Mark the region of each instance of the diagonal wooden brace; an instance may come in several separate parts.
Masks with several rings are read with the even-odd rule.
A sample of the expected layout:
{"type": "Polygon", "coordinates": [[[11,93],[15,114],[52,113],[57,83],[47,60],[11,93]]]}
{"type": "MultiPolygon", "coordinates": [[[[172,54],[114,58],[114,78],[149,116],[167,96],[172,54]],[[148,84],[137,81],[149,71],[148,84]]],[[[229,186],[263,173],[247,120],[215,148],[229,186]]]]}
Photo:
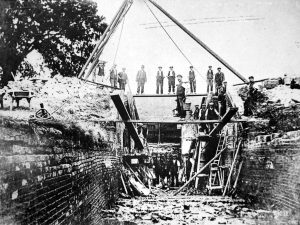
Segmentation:
{"type": "Polygon", "coordinates": [[[113,101],[121,117],[124,122],[127,129],[128,129],[129,133],[133,139],[135,143],[135,147],[139,150],[140,150],[144,149],[144,147],[135,127],[133,123],[131,122],[126,122],[129,121],[131,119],[129,114],[119,94],[111,94],[111,98],[113,101]]]}

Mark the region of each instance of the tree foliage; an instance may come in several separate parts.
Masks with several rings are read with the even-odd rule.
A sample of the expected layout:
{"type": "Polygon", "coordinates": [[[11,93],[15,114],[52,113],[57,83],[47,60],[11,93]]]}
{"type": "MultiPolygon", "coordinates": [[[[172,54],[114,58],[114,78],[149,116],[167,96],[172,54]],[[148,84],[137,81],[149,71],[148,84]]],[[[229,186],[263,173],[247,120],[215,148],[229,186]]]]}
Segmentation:
{"type": "Polygon", "coordinates": [[[28,54],[34,49],[42,54],[48,67],[53,70],[53,74],[59,73],[65,76],[77,76],[86,60],[94,48],[95,40],[100,38],[101,33],[105,30],[106,25],[103,21],[103,17],[97,15],[97,6],[95,2],[84,0],[0,0],[0,65],[3,69],[3,78],[2,80],[4,85],[12,78],[11,74],[16,72],[28,54]]]}

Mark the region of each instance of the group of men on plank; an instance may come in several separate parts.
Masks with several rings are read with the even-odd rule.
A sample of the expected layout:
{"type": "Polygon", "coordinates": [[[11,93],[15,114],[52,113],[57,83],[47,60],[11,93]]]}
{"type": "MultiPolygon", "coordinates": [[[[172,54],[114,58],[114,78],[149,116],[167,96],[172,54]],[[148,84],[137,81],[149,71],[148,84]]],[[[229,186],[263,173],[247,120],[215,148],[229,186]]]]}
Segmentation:
{"type": "MultiPolygon", "coordinates": [[[[220,67],[219,66],[218,71],[215,75],[212,69],[212,66],[209,66],[209,68],[207,72],[207,93],[214,90],[213,89],[213,85],[215,82],[215,87],[216,93],[220,87],[221,87],[223,82],[225,79],[224,73],[222,72],[220,67]]],[[[158,69],[156,77],[156,94],[163,94],[164,80],[165,77],[161,66],[159,66],[158,69]]],[[[170,66],[169,69],[167,76],[168,80],[168,93],[175,93],[175,78],[176,74],[173,68],[173,66],[170,66]]],[[[196,93],[196,79],[195,72],[192,65],[190,68],[188,76],[188,82],[190,86],[190,92],[192,93],[196,93]]]]}
{"type": "Polygon", "coordinates": [[[119,82],[119,87],[121,90],[125,90],[125,87],[128,81],[128,77],[126,72],[126,68],[124,67],[122,68],[122,72],[117,73],[116,64],[114,64],[110,71],[110,75],[109,77],[111,86],[117,88],[119,82]]]}
{"type": "MultiPolygon", "coordinates": [[[[225,78],[223,73],[219,66],[218,71],[215,75],[211,65],[207,72],[207,92],[213,91],[213,84],[215,84],[215,89],[217,93],[222,84],[225,78]]],[[[123,90],[125,89],[125,86],[128,82],[128,77],[126,73],[126,68],[122,68],[122,72],[118,73],[116,68],[116,64],[114,64],[110,71],[110,83],[112,87],[118,87],[119,82],[119,88],[123,90]]],[[[147,82],[147,77],[144,64],[138,72],[136,77],[137,87],[137,94],[143,94],[144,92],[145,83],[147,82]]],[[[156,94],[163,94],[165,76],[161,66],[159,66],[156,76],[156,94]]],[[[173,66],[170,66],[167,74],[168,84],[168,94],[172,93],[175,94],[175,86],[176,74],[174,70],[173,66]]],[[[190,93],[196,93],[196,78],[195,71],[191,65],[188,76],[188,82],[190,86],[190,93]]]]}

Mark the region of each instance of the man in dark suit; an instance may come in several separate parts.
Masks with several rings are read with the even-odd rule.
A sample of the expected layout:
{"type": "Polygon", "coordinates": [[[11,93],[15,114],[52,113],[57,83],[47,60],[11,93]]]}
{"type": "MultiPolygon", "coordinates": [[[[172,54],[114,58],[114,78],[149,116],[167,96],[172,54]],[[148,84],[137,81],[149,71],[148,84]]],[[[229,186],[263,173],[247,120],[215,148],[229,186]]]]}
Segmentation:
{"type": "Polygon", "coordinates": [[[193,66],[190,66],[189,77],[190,88],[190,92],[192,93],[196,92],[196,80],[195,73],[193,69],[193,66]]]}
{"type": "Polygon", "coordinates": [[[177,100],[177,110],[180,117],[182,118],[186,115],[184,115],[183,105],[185,101],[186,98],[185,93],[185,89],[182,85],[182,75],[177,75],[178,81],[179,82],[177,86],[176,92],[177,100]]]}
{"type": "Polygon", "coordinates": [[[174,94],[175,92],[175,71],[173,70],[173,66],[170,66],[170,69],[168,73],[168,92],[170,95],[171,89],[174,94]]]}
{"type": "Polygon", "coordinates": [[[210,90],[212,93],[213,89],[213,82],[214,76],[212,68],[212,66],[209,66],[209,68],[207,72],[207,92],[208,94],[210,90]]]}
{"type": "Polygon", "coordinates": [[[215,87],[216,95],[218,95],[219,89],[223,84],[223,82],[225,79],[224,73],[220,71],[222,70],[221,69],[219,66],[218,71],[215,75],[215,87]]]}

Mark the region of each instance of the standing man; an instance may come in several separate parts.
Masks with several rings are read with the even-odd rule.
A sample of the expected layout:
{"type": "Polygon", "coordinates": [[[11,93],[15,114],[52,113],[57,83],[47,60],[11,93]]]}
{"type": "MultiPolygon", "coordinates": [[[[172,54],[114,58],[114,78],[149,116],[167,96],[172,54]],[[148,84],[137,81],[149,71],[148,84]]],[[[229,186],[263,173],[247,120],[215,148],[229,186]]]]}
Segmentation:
{"type": "Polygon", "coordinates": [[[101,62],[98,66],[98,76],[100,76],[100,82],[104,82],[103,81],[105,74],[104,70],[105,66],[105,63],[107,62],[101,62]]]}
{"type": "Polygon", "coordinates": [[[200,119],[199,118],[200,108],[199,110],[199,105],[195,105],[195,109],[193,114],[193,118],[196,120],[200,119]]]}
{"type": "Polygon", "coordinates": [[[225,77],[223,72],[221,72],[221,68],[219,66],[218,71],[215,75],[215,87],[216,95],[218,95],[219,90],[222,85],[224,80],[225,80],[225,77]]]}
{"type": "MultiPolygon", "coordinates": [[[[201,107],[199,114],[200,120],[205,120],[206,118],[206,105],[204,104],[202,104],[201,107]]],[[[200,127],[200,131],[207,133],[208,133],[208,129],[205,123],[201,123],[200,127]]]]}
{"type": "Polygon", "coordinates": [[[121,90],[125,90],[125,86],[127,83],[128,77],[125,71],[126,71],[126,68],[122,68],[122,72],[119,73],[119,77],[118,77],[120,88],[121,90]]]}
{"type": "Polygon", "coordinates": [[[252,76],[250,76],[249,79],[248,89],[247,96],[244,103],[244,116],[252,116],[253,114],[253,108],[255,104],[255,97],[256,91],[254,87],[254,77],[252,76]]]}
{"type": "Polygon", "coordinates": [[[144,69],[144,65],[141,66],[141,70],[139,70],[137,74],[136,81],[138,86],[137,90],[137,94],[141,93],[142,95],[144,92],[144,86],[147,81],[146,73],[144,69]]]}
{"type": "Polygon", "coordinates": [[[177,104],[177,109],[178,113],[181,118],[185,116],[184,114],[183,105],[185,101],[186,97],[185,96],[185,89],[182,85],[182,75],[177,75],[178,81],[177,90],[176,88],[177,104]]]}
{"type": "Polygon", "coordinates": [[[195,93],[196,91],[196,80],[195,73],[193,69],[193,66],[190,66],[189,76],[190,90],[191,93],[195,93]]]}
{"type": "Polygon", "coordinates": [[[224,81],[222,86],[220,87],[218,95],[218,100],[219,112],[220,116],[224,116],[226,112],[226,95],[227,87],[227,83],[228,82],[224,81]]]}
{"type": "Polygon", "coordinates": [[[213,90],[213,80],[214,76],[212,68],[212,66],[209,66],[209,68],[207,72],[207,93],[212,92],[213,90]]]}
{"type": "MultiPolygon", "coordinates": [[[[214,107],[214,103],[212,102],[210,102],[208,106],[208,109],[206,111],[206,115],[205,113],[206,120],[218,120],[220,116],[216,109],[214,107]]],[[[210,123],[209,126],[209,132],[211,132],[213,130],[214,126],[214,124],[210,123]]]]}
{"type": "Polygon", "coordinates": [[[157,71],[156,82],[156,94],[159,94],[159,88],[162,95],[163,93],[163,83],[164,77],[163,73],[162,68],[161,66],[157,67],[160,69],[157,71]]]}
{"type": "Polygon", "coordinates": [[[175,71],[173,70],[173,66],[170,66],[170,69],[168,73],[168,93],[169,95],[172,89],[173,95],[175,92],[175,71]]]}
{"type": "Polygon", "coordinates": [[[117,73],[116,64],[114,64],[110,71],[110,82],[112,87],[117,87],[118,76],[117,73]]]}

